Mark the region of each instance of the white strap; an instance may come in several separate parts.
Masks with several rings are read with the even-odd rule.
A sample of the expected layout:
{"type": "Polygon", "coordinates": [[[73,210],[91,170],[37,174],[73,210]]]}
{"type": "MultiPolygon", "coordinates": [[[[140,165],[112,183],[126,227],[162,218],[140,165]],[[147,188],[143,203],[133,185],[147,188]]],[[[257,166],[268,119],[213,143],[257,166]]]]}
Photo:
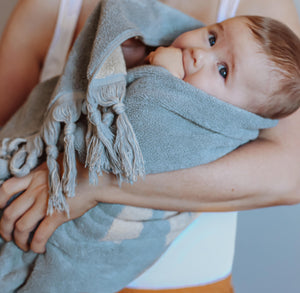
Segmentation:
{"type": "Polygon", "coordinates": [[[65,63],[67,55],[69,51],[78,19],[81,9],[82,4],[82,0],[61,0],[57,22],[53,38],[47,54],[40,78],[40,82],[46,80],[62,73],[65,63]]]}
{"type": "Polygon", "coordinates": [[[239,4],[239,0],[220,0],[219,12],[218,13],[217,22],[221,22],[224,21],[224,20],[235,16],[239,4]]]}

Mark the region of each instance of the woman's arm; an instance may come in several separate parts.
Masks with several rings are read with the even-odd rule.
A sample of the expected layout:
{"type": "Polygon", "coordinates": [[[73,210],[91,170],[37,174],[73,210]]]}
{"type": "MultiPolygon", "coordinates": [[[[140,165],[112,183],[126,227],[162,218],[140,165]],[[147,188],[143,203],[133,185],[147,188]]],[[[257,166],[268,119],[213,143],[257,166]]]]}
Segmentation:
{"type": "Polygon", "coordinates": [[[18,2],[7,24],[2,36],[0,43],[0,125],[1,127],[22,104],[32,89],[38,82],[41,69],[45,56],[53,34],[58,10],[59,0],[50,1],[36,0],[23,0],[18,2]]]}
{"type": "MultiPolygon", "coordinates": [[[[300,134],[299,130],[300,110],[289,117],[281,120],[275,128],[263,131],[258,140],[243,146],[215,162],[202,166],[174,172],[147,176],[145,181],[139,181],[132,186],[124,184],[121,192],[115,183],[101,192],[98,197],[98,201],[114,202],[156,208],[182,210],[205,211],[221,211],[250,209],[275,205],[300,203],[298,192],[300,185],[300,134]]],[[[300,36],[299,18],[292,0],[282,0],[276,1],[276,6],[272,0],[259,1],[241,0],[237,14],[259,14],[273,17],[287,24],[300,36]]]]}
{"type": "MultiPolygon", "coordinates": [[[[124,183],[120,189],[113,175],[105,175],[99,178],[99,186],[91,186],[88,182],[88,171],[78,164],[78,180],[76,190],[77,196],[67,200],[70,208],[70,219],[63,213],[55,213],[51,216],[46,216],[47,193],[43,193],[41,199],[41,190],[47,190],[47,169],[34,171],[24,178],[8,180],[0,190],[0,208],[5,206],[7,200],[17,192],[25,190],[24,196],[30,199],[34,204],[24,213],[23,209],[18,208],[18,201],[14,201],[12,206],[6,209],[0,223],[0,232],[4,239],[10,240],[12,233],[18,246],[23,249],[28,249],[28,235],[40,220],[42,221],[34,235],[30,248],[39,253],[44,252],[46,243],[54,231],[65,222],[79,217],[99,202],[118,203],[160,209],[184,211],[226,211],[250,209],[283,204],[292,204],[300,202],[298,193],[300,178],[300,160],[299,151],[300,135],[296,128],[292,129],[291,125],[297,125],[300,121],[300,110],[292,116],[282,121],[274,130],[263,133],[261,138],[251,143],[245,145],[215,162],[205,165],[179,171],[146,176],[145,181],[140,180],[132,185],[124,183]]],[[[22,207],[27,206],[21,203],[22,207]]],[[[29,201],[25,199],[25,204],[29,201]]]]}
{"type": "MultiPolygon", "coordinates": [[[[274,136],[280,135],[279,129],[255,141],[243,146],[226,156],[212,163],[194,168],[168,173],[147,176],[145,181],[139,181],[132,186],[127,184],[122,185],[122,193],[118,189],[117,184],[108,187],[98,194],[97,201],[113,202],[163,209],[171,209],[183,211],[227,211],[259,208],[269,206],[288,204],[295,204],[300,202],[300,196],[298,192],[300,183],[300,158],[299,149],[300,139],[299,134],[292,135],[293,131],[287,122],[279,126],[283,132],[280,140],[274,136]],[[285,125],[289,131],[285,131],[285,125]]],[[[300,118],[299,112],[296,121],[300,118]]]]}

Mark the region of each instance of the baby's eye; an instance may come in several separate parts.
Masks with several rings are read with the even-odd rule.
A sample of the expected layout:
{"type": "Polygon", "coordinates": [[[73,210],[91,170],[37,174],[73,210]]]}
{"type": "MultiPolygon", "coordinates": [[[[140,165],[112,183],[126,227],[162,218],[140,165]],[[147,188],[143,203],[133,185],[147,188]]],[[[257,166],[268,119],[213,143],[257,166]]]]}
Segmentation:
{"type": "Polygon", "coordinates": [[[216,41],[216,36],[213,34],[209,34],[209,39],[208,37],[209,43],[211,47],[215,45],[216,41]]]}
{"type": "Polygon", "coordinates": [[[219,64],[218,66],[219,74],[225,79],[226,79],[228,72],[227,66],[222,64],[219,64]]]}

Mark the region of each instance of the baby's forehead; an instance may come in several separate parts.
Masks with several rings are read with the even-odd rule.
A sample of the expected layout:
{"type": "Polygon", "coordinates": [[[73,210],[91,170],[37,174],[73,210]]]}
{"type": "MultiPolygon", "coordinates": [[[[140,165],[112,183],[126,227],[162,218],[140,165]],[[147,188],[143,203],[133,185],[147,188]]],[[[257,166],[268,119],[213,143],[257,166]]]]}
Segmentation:
{"type": "Polygon", "coordinates": [[[271,62],[267,61],[265,62],[261,61],[253,65],[251,72],[249,70],[249,75],[247,72],[243,75],[244,81],[242,84],[244,88],[245,92],[249,93],[249,96],[253,99],[259,100],[270,97],[276,90],[280,81],[283,75],[275,69],[271,62]]]}

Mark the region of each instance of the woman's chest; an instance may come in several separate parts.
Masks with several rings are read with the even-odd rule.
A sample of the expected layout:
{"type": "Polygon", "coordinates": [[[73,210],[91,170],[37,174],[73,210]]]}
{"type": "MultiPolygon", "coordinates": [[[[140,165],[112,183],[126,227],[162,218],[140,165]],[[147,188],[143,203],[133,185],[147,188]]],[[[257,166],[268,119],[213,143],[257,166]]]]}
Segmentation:
{"type": "MultiPolygon", "coordinates": [[[[206,24],[215,23],[216,19],[220,0],[209,0],[211,1],[203,0],[159,0],[163,3],[179,10],[201,21],[206,24]]],[[[81,12],[78,20],[77,25],[74,36],[74,40],[75,40],[85,24],[86,20],[98,4],[99,0],[83,0],[81,12]]]]}

